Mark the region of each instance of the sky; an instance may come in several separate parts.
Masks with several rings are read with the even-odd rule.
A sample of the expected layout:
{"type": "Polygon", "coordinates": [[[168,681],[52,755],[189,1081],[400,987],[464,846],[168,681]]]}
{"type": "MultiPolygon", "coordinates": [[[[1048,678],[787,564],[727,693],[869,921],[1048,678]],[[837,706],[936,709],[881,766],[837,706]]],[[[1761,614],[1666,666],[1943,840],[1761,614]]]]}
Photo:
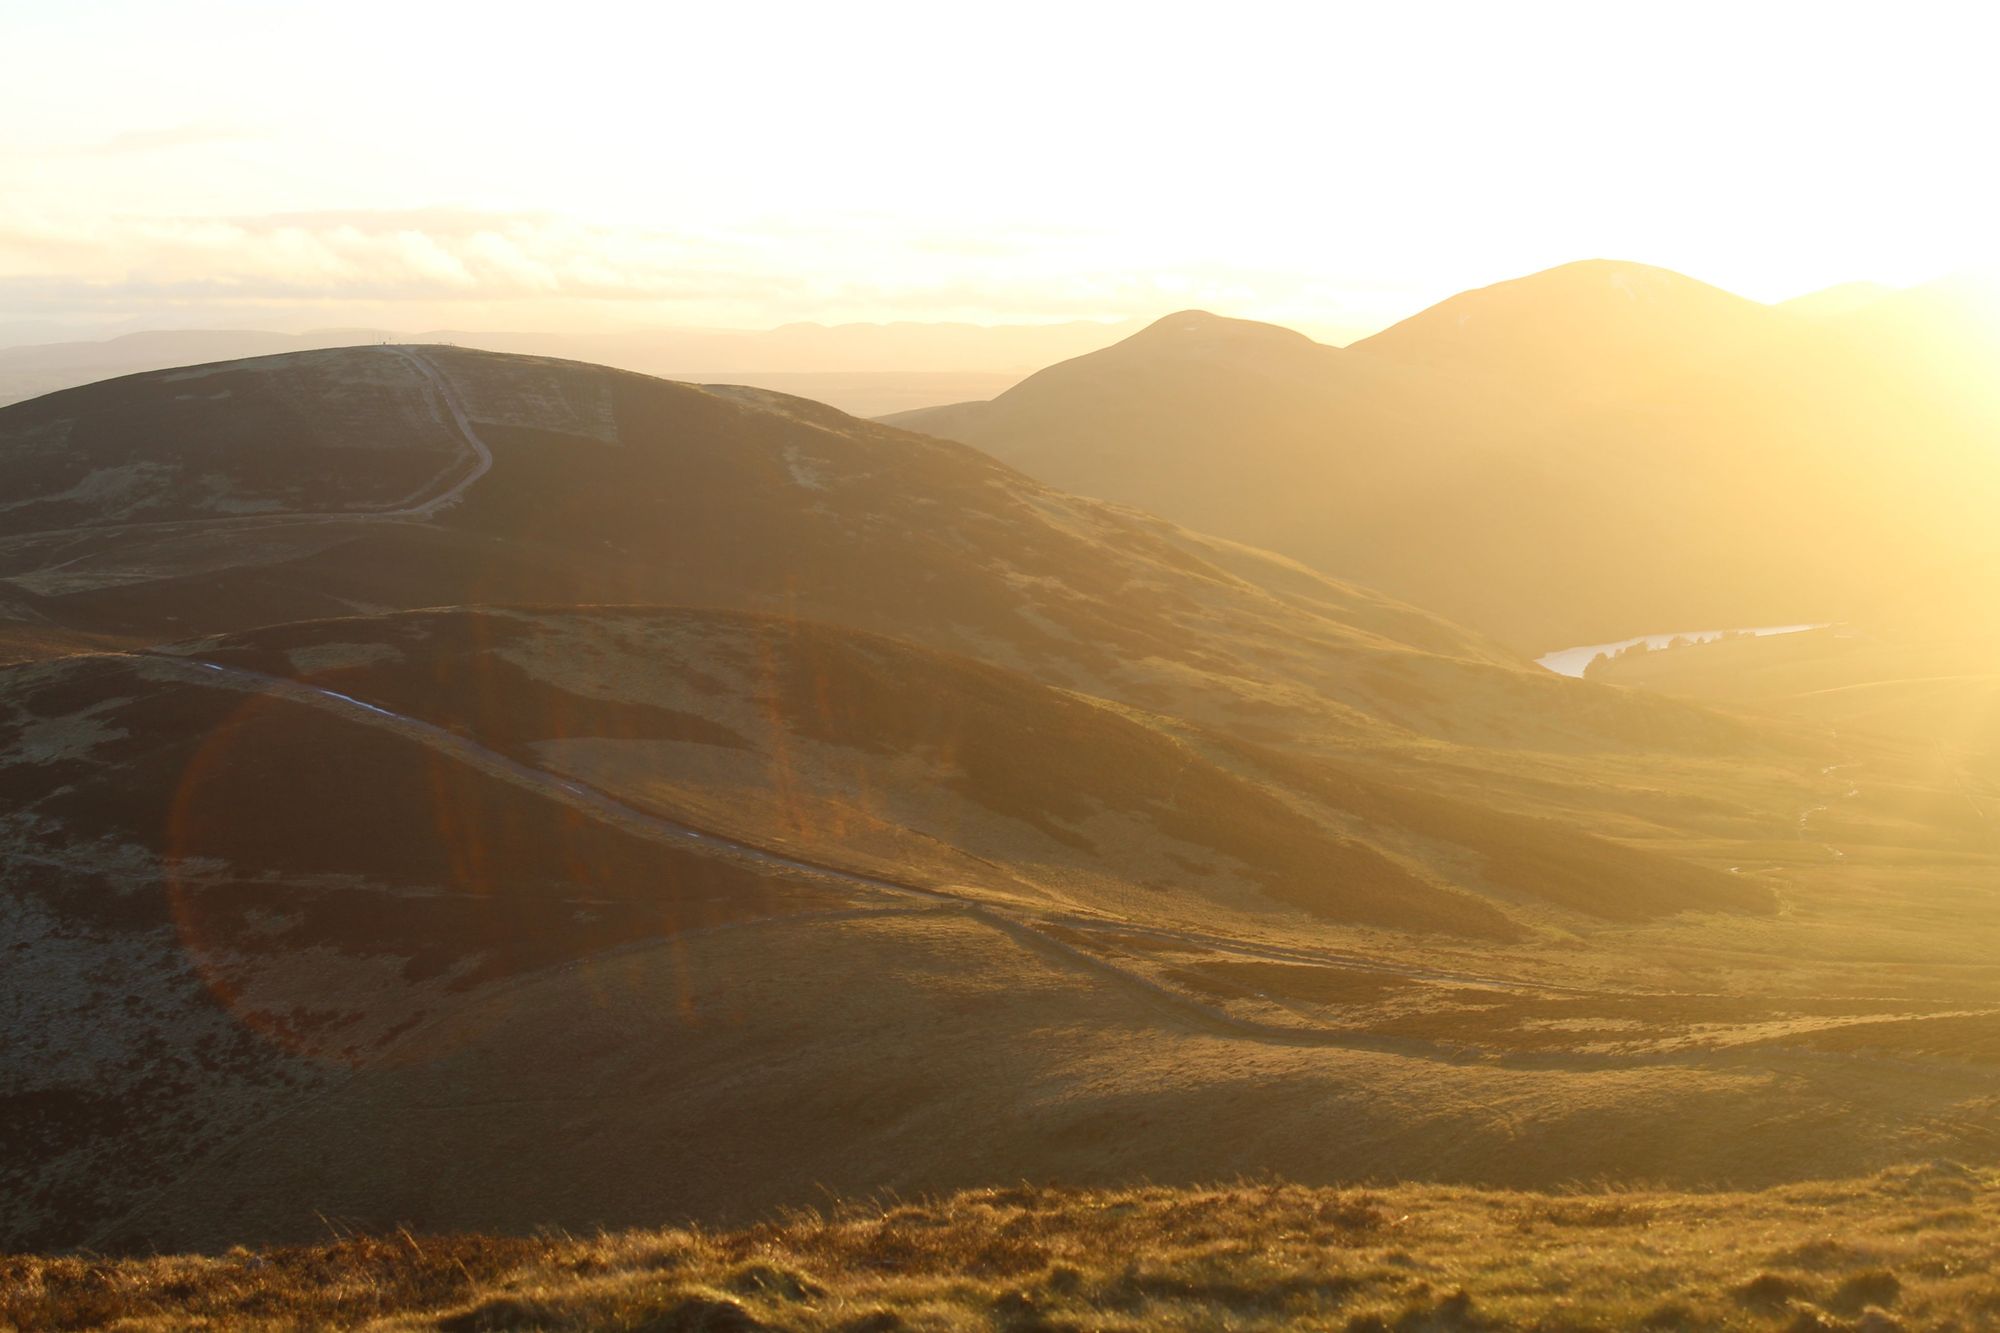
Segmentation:
{"type": "Polygon", "coordinates": [[[1066,4],[455,3],[0,0],[0,338],[52,329],[347,326],[578,331],[663,325],[756,328],[796,321],[964,320],[993,323],[1148,317],[1191,306],[1279,322],[1340,343],[1464,289],[1590,256],[1656,263],[1765,301],[1855,279],[1906,285],[2000,261],[1990,142],[2000,117],[1994,56],[1968,5],[1396,3],[1066,4]]]}

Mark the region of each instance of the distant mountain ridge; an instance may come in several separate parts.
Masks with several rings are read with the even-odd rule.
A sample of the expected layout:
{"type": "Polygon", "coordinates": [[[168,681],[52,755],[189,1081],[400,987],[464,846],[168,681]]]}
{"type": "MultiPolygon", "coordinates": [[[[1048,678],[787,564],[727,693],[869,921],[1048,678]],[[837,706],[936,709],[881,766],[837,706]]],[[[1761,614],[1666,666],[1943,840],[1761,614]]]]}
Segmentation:
{"type": "Polygon", "coordinates": [[[1764,306],[1660,268],[1593,259],[1462,294],[1341,350],[1191,312],[1168,317],[1118,345],[1039,372],[995,399],[895,415],[894,424],[966,441],[1063,488],[1121,501],[1278,551],[1477,626],[1528,654],[1686,625],[1734,626],[1836,619],[1885,572],[1993,549],[1977,516],[2000,494],[2000,374],[2000,339],[1952,285],[1831,298],[1817,309],[1764,306]],[[1925,514],[1914,542],[1903,536],[1911,513],[1925,514]]]}
{"type": "Polygon", "coordinates": [[[1751,334],[1769,308],[1664,268],[1605,260],[1587,260],[1459,294],[1347,347],[1350,353],[1497,381],[1511,392],[1527,397],[1570,391],[1604,395],[1628,389],[1666,367],[1723,353],[1751,334]]]}

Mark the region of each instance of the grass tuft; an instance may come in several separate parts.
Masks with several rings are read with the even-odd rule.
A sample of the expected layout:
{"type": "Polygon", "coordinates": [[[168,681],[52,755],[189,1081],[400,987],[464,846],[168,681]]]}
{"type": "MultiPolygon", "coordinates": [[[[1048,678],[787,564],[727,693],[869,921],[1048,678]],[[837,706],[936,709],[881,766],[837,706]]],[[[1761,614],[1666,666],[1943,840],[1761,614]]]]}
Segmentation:
{"type": "Polygon", "coordinates": [[[1850,1333],[1982,1326],[2000,1311],[2000,1175],[1971,1173],[1944,1182],[1963,1202],[1940,1210],[1938,1188],[1911,1189],[1908,1172],[1745,1193],[1637,1191],[1543,1195],[1416,1184],[1359,1191],[1265,1182],[1206,1188],[1060,1189],[1028,1186],[796,1213],[736,1231],[676,1229],[533,1238],[347,1236],[327,1245],[115,1260],[80,1256],[0,1257],[0,1330],[296,1329],[367,1326],[384,1333],[613,1330],[617,1333],[1032,1333],[1295,1329],[1387,1333],[1541,1330],[1845,1330],[1850,1333]]]}

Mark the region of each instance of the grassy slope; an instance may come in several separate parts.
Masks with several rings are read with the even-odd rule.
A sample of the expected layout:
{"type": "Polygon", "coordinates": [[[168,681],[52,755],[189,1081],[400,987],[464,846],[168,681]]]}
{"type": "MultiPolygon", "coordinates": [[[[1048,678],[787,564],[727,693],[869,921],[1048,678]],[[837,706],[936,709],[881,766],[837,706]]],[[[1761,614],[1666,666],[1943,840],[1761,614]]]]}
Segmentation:
{"type": "Polygon", "coordinates": [[[26,499],[0,513],[0,615],[24,625],[0,643],[0,656],[31,657],[101,640],[135,644],[373,609],[504,603],[693,605],[807,616],[1018,669],[1039,680],[1256,739],[1292,738],[1340,749],[1410,738],[1555,750],[1727,748],[1745,738],[1685,705],[1556,681],[1492,643],[1424,612],[1278,558],[1133,512],[1051,491],[969,449],[848,418],[826,407],[755,390],[706,390],[575,364],[429,348],[495,456],[494,469],[458,504],[425,523],[329,513],[402,496],[412,475],[435,472],[436,429],[409,431],[408,418],[425,410],[406,360],[380,348],[205,367],[197,379],[141,376],[0,410],[0,465],[26,499]],[[91,467],[126,477],[117,487],[75,488],[91,467]],[[174,465],[133,472],[150,448],[174,465]],[[166,444],[144,422],[170,422],[166,444]]]}
{"type": "MultiPolygon", "coordinates": [[[[1284,978],[1297,1013],[1257,1011],[1218,997],[1204,1007],[1134,983],[1135,960],[1095,969],[995,920],[956,910],[903,908],[688,934],[536,975],[444,1014],[335,1087],[287,1102],[278,1118],[207,1157],[98,1242],[122,1253],[316,1237],[326,1216],[371,1229],[593,1230],[687,1220],[738,1226],[831,1194],[933,1193],[1025,1179],[1112,1188],[1147,1179],[1182,1184],[1276,1171],[1306,1183],[1415,1178],[1531,1189],[1578,1178],[1746,1186],[1855,1175],[1937,1155],[1982,1159],[1990,1150],[1991,1063],[1967,1063],[1967,1027],[1995,1017],[1923,1021],[1894,999],[1848,1001],[1860,1014],[1783,1001],[1756,1004],[1693,996],[1508,995],[1324,967],[1284,978]],[[1328,1029],[1289,1036],[1228,1020],[1243,1019],[1328,1029]],[[1326,993],[1373,980],[1388,988],[1379,998],[1326,993]]],[[[1272,987],[1272,966],[1180,950],[1160,961],[1210,981],[1272,987]]],[[[1881,968],[1825,968],[1875,989],[1881,968]]]]}
{"type": "MultiPolygon", "coordinates": [[[[845,634],[799,629],[801,671],[777,676],[780,722],[756,733],[726,690],[699,719],[661,713],[697,703],[638,692],[607,712],[597,691],[647,684],[608,653],[527,656],[482,678],[505,697],[460,694],[452,720],[549,765],[692,818],[702,781],[654,761],[717,722],[787,745],[705,747],[725,757],[807,756],[820,811],[912,786],[938,819],[881,821],[926,836],[941,866],[956,837],[1006,839],[1006,864],[1077,900],[1106,892],[1074,863],[1114,862],[1137,894],[1098,902],[1161,925],[1144,860],[1168,842],[1089,814],[1090,858],[1075,856],[1069,794],[1162,818],[1174,806],[1133,785],[1133,763],[1090,769],[1100,750],[1161,773],[1190,744],[1207,814],[1254,812],[1269,831],[1243,862],[1297,875],[1326,859],[1291,814],[1379,837],[1456,885],[1478,885],[1543,928],[1533,947],[1396,939],[1350,924],[1219,912],[1192,924],[1377,956],[1404,980],[1354,994],[1351,968],[1273,963],[1236,943],[1172,948],[1084,929],[1068,942],[1100,967],[959,907],[951,919],[873,909],[859,924],[767,923],[591,960],[475,1006],[406,1041],[414,1070],[374,1066],[201,1166],[203,1189],[164,1197],[130,1236],[187,1236],[180,1223],[313,1235],[311,1211],[494,1229],[659,1221],[662,1198],[714,1222],[759,1216],[840,1170],[835,1188],[949,1189],[1030,1174],[1102,1186],[1169,1173],[1182,1182],[1283,1165],[1322,1181],[1419,1172],[1535,1186],[1601,1170],[1686,1184],[1850,1175],[1914,1156],[1989,1150],[1990,1037],[2000,1027],[1987,825],[1956,786],[1842,744],[1823,757],[1759,742],[1763,731],[1669,701],[1540,676],[1419,614],[1247,551],[1047,492],[960,450],[692,390],[469,354],[451,365],[475,411],[517,421],[492,485],[454,514],[458,537],[557,533],[541,530],[539,479],[599,470],[599,491],[680,496],[685,522],[623,524],[648,559],[607,562],[651,571],[712,548],[734,569],[779,529],[814,540],[771,552],[768,573],[821,568],[835,620],[949,625],[876,673],[845,634]],[[1639,852],[1658,852],[1775,895],[1781,913],[1594,921],[1542,913],[1535,900],[1578,906],[1632,885],[1639,852]],[[902,498],[931,486],[994,533],[969,552],[922,544],[833,562],[923,526],[902,498]],[[638,476],[704,484],[633,489],[616,453],[577,433],[623,395],[638,476]],[[1063,757],[1061,784],[1025,779],[1007,728],[1046,720],[1034,757],[1063,757]],[[716,487],[772,522],[732,536],[700,509],[716,487]],[[1038,667],[1126,706],[1111,708],[1007,677],[1003,667],[1038,667]],[[739,1060],[754,1035],[771,1074],[746,1095],[739,1060]],[[877,756],[864,743],[887,718],[900,726],[898,751],[877,756]],[[976,686],[985,705],[961,718],[933,706],[976,686]],[[939,575],[953,595],[931,604],[911,565],[939,575]],[[907,785],[916,750],[951,759],[907,785]],[[974,605],[963,625],[920,612],[974,605]],[[600,1174],[578,1181],[569,1150],[600,1174]]],[[[181,763],[91,765],[163,734],[148,719],[191,698],[233,714],[229,692],[127,688],[122,678],[22,720],[45,746],[51,721],[85,775],[132,784],[88,826],[67,794],[61,829],[153,828],[181,763]]],[[[495,820],[537,848],[570,847],[608,876],[590,911],[647,901],[648,866],[592,829],[538,834],[495,797],[495,820]]],[[[426,809],[360,774],[365,803],[280,801],[281,812],[370,815],[371,834],[335,829],[313,851],[383,857],[397,850],[373,808],[426,809]]],[[[344,668],[323,655],[352,633],[338,625],[314,668],[429,715],[433,702],[371,654],[344,668]]],[[[476,587],[407,578],[388,541],[326,586],[468,596],[476,587]]],[[[248,765],[218,776],[219,810],[295,789],[248,765]]],[[[327,718],[255,750],[317,767],[327,718]]],[[[507,883],[453,907],[475,939],[485,906],[540,899],[507,883]]],[[[268,924],[249,895],[231,894],[196,923],[247,927],[268,924]]],[[[862,841],[825,822],[787,836],[818,856],[862,841]]],[[[224,851],[262,852],[276,828],[223,826],[224,851]]],[[[61,904],[80,913],[127,904],[90,881],[61,904]]],[[[744,804],[742,835],[778,828],[783,808],[744,804]]],[[[10,774],[36,800],[52,786],[40,760],[10,774]]],[[[546,867],[524,855],[501,866],[531,890],[546,867]]],[[[392,924],[438,936],[414,898],[392,924]]],[[[1219,854],[1218,830],[1172,821],[1219,854]]],[[[916,839],[864,849],[893,863],[916,839]]],[[[380,949],[352,971],[361,992],[380,949]]]]}
{"type": "Polygon", "coordinates": [[[1265,895],[1324,918],[1490,938],[1517,938],[1519,928],[1453,881],[1468,854],[1513,898],[1556,903],[1597,916],[1641,918],[1689,906],[1768,910],[1770,896],[1755,885],[1649,852],[1618,855],[1593,837],[1499,814],[1480,803],[1427,800],[1417,791],[1368,783],[1322,761],[1218,764],[1217,738],[1036,683],[998,668],[805,622],[650,608],[580,613],[438,612],[298,624],[220,641],[208,656],[283,675],[312,660],[317,683],[458,729],[708,828],[847,862],[865,846],[877,873],[986,877],[1000,863],[1030,878],[1095,871],[1150,890],[1137,907],[1158,910],[1179,886],[1212,895],[1223,865],[1240,867],[1265,895]],[[929,852],[956,845],[977,859],[928,869],[929,852]],[[1381,851],[1382,838],[1409,840],[1407,864],[1381,851]],[[1412,871],[1441,857],[1450,867],[1432,883],[1412,871]],[[661,730],[656,713],[715,733],[661,730]],[[359,659],[346,669],[325,665],[343,652],[359,659]]]}
{"type": "Polygon", "coordinates": [[[396,1234],[267,1251],[106,1261],[85,1257],[0,1259],[0,1328],[276,1328],[364,1325],[388,1329],[894,1330],[899,1329],[1501,1329],[1518,1328],[1863,1329],[1983,1327],[2000,1303],[2000,1180],[1937,1163],[1866,1178],[1741,1194],[1653,1192],[1520,1193],[1406,1185],[1376,1189],[1311,1189],[1279,1183],[1113,1191],[987,1189],[931,1201],[838,1207],[734,1231],[655,1230],[532,1239],[396,1234]]]}
{"type": "MultiPolygon", "coordinates": [[[[1851,1175],[1941,1153],[1985,1161],[1990,1041],[2000,1029],[1990,851],[1964,798],[1947,791],[1950,831],[1885,762],[1802,776],[1728,759],[1596,756],[1579,785],[1575,758],[1448,750],[1407,775],[1283,754],[1040,686],[996,668],[826,627],[710,612],[604,608],[591,612],[418,612],[283,626],[204,645],[206,657],[318,682],[434,722],[697,827],[930,888],[923,899],[783,875],[731,890],[671,840],[644,846],[447,756],[406,731],[211,687],[133,678],[170,663],[91,658],[16,670],[36,762],[0,768],[30,817],[52,809],[65,836],[176,828],[173,850],[221,879],[182,880],[172,927],[115,928],[159,893],[105,894],[99,879],[35,880],[57,940],[92,931],[138,957],[192,955],[226,986],[228,1013],[289,1036],[282,1065],[225,1050],[234,1083],[175,1103],[146,1151],[47,1170],[43,1213],[75,1219],[83,1181],[107,1194],[62,1240],[135,1251],[315,1236],[314,1210],[367,1225],[493,1230],[748,1221],[832,1190],[941,1191],[1027,1178],[1101,1186],[1278,1170],[1314,1184],[1381,1175],[1533,1188],[1581,1176],[1745,1185],[1851,1175]],[[1368,883],[1332,853],[1351,839],[1481,898],[1525,928],[1519,937],[1404,935],[1334,907],[1421,907],[1421,886],[1368,883]],[[1777,912],[1669,911],[1705,883],[1756,894],[1777,912]],[[183,1122],[202,1130],[147,1189],[110,1168],[152,1160],[183,1122]],[[340,1053],[333,1073],[290,1057],[298,1043],[340,1053]],[[217,734],[200,765],[165,739],[217,734]],[[417,782],[468,784],[434,807],[417,782]]],[[[186,1048],[182,1010],[162,1005],[133,1029],[186,1048]]],[[[24,1100],[18,1123],[88,1136],[88,1124],[24,1100]]],[[[86,848],[43,844],[23,826],[24,851],[78,862],[86,848]]],[[[53,1009],[35,1049],[71,1046],[53,1009]]]]}

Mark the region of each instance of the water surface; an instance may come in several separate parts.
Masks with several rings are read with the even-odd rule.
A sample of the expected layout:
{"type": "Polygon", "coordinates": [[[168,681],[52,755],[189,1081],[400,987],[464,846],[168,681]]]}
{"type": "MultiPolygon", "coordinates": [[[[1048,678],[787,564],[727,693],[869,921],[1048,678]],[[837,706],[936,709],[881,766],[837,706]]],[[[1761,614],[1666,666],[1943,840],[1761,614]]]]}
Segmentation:
{"type": "Polygon", "coordinates": [[[1538,664],[1556,673],[1573,677],[1581,677],[1589,663],[1600,653],[1614,653],[1642,642],[1654,649],[1662,648],[1677,638],[1700,642],[1709,642],[1731,634],[1762,636],[1786,634],[1825,627],[1827,621],[1729,630],[1680,631],[1645,635],[1613,642],[1585,645],[1553,651],[1536,659],[1538,664]]]}

